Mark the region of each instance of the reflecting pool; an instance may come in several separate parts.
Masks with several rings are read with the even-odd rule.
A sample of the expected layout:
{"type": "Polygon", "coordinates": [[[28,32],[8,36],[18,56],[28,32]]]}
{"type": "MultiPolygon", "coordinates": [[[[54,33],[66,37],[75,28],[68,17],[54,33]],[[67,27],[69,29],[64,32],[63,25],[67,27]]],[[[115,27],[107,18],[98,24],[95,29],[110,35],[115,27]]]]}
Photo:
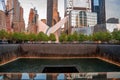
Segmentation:
{"type": "Polygon", "coordinates": [[[80,59],[19,59],[15,61],[9,63],[2,66],[0,66],[0,72],[7,72],[20,73],[70,73],[69,70],[71,70],[73,67],[73,70],[75,70],[75,72],[73,71],[72,73],[76,73],[80,72],[78,73],[85,72],[120,72],[120,67],[117,66],[103,61],[99,59],[93,58],[84,58],[80,59]],[[52,69],[52,71],[51,72],[47,72],[46,68],[48,69],[52,69]],[[66,72],[65,72],[63,68],[64,68],[68,71],[66,72]],[[58,72],[60,71],[59,70],[61,71],[62,68],[63,72],[58,72]],[[43,71],[46,70],[46,72],[43,71]],[[56,71],[57,68],[57,72],[56,71]]]}

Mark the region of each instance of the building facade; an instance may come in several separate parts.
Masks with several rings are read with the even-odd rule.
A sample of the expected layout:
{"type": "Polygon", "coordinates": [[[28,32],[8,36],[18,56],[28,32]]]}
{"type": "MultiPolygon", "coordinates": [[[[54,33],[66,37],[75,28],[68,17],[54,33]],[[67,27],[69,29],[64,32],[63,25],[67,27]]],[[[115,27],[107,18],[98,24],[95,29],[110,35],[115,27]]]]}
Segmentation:
{"type": "Polygon", "coordinates": [[[0,30],[6,30],[7,29],[6,26],[6,16],[4,12],[0,10],[0,30]]]}
{"type": "Polygon", "coordinates": [[[95,23],[96,25],[96,13],[92,13],[91,10],[91,0],[65,0],[65,16],[68,15],[69,15],[69,18],[68,23],[65,24],[65,32],[69,33],[73,31],[71,31],[72,29],[70,28],[80,28],[84,27],[93,26],[95,23]],[[91,15],[92,19],[90,17],[91,15]],[[90,21],[91,20],[93,21],[90,21]]]}
{"type": "Polygon", "coordinates": [[[71,26],[74,27],[82,27],[80,28],[85,27],[91,27],[96,25],[97,23],[97,14],[92,12],[83,11],[79,10],[75,10],[71,11],[71,26]]]}
{"type": "Polygon", "coordinates": [[[98,0],[98,4],[96,6],[95,4],[95,0],[91,0],[92,10],[92,12],[96,12],[97,14],[98,19],[97,20],[97,24],[102,24],[106,23],[106,18],[105,5],[105,0],[98,0]]]}
{"type": "Polygon", "coordinates": [[[47,25],[51,27],[52,27],[53,14],[53,0],[47,0],[47,25]]]}
{"type": "Polygon", "coordinates": [[[97,12],[98,16],[98,24],[112,23],[117,23],[118,24],[119,23],[119,19],[120,17],[119,16],[120,12],[116,10],[120,9],[119,8],[119,5],[116,5],[120,3],[120,1],[119,0],[115,0],[113,3],[109,0],[98,0],[98,4],[96,5],[94,4],[95,0],[92,0],[92,10],[93,12],[97,12]],[[113,6],[110,8],[108,7],[113,6]]]}
{"type": "Polygon", "coordinates": [[[58,10],[58,0],[47,0],[47,24],[50,28],[51,27],[57,23],[59,20],[60,22],[60,18],[58,10]]]}
{"type": "Polygon", "coordinates": [[[53,15],[52,26],[56,24],[56,23],[60,21],[60,18],[58,10],[58,0],[53,0],[53,15]]]}
{"type": "Polygon", "coordinates": [[[32,7],[30,10],[28,23],[27,32],[30,33],[37,33],[37,29],[38,25],[37,24],[38,20],[38,16],[37,11],[34,7],[34,10],[32,7]]]}
{"type": "Polygon", "coordinates": [[[12,30],[9,31],[18,32],[24,32],[25,28],[25,25],[23,17],[23,9],[20,5],[20,2],[17,0],[7,0],[7,8],[8,12],[10,9],[11,11],[10,10],[8,17],[7,15],[7,19],[9,19],[9,21],[7,21],[7,27],[12,30]],[[14,10],[11,10],[12,8],[14,10]]]}

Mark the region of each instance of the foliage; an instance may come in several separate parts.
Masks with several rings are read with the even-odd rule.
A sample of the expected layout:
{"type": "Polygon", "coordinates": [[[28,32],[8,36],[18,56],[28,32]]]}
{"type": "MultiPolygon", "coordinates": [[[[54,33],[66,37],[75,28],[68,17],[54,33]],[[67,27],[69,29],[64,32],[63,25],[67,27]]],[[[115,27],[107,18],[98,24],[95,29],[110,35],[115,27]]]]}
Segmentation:
{"type": "Polygon", "coordinates": [[[16,41],[19,40],[19,33],[15,32],[12,34],[12,40],[16,41]]]}
{"type": "Polygon", "coordinates": [[[74,38],[72,34],[69,34],[67,37],[67,41],[69,42],[73,42],[74,40],[74,38]]]}
{"type": "Polygon", "coordinates": [[[98,33],[94,33],[92,37],[92,40],[95,41],[104,41],[102,42],[106,41],[109,42],[107,41],[111,40],[112,37],[110,33],[108,32],[96,32],[98,33]]]}
{"type": "Polygon", "coordinates": [[[120,41],[120,30],[118,31],[116,31],[112,32],[112,38],[116,40],[120,41]]]}
{"type": "Polygon", "coordinates": [[[40,32],[37,36],[37,40],[40,41],[48,41],[49,39],[47,35],[42,32],[40,32]]]}
{"type": "MultiPolygon", "coordinates": [[[[91,41],[100,41],[104,42],[107,41],[107,42],[111,40],[111,39],[115,40],[120,41],[120,31],[115,31],[111,33],[107,32],[97,32],[93,34],[88,36],[83,34],[79,34],[76,32],[75,32],[72,34],[67,35],[66,33],[61,33],[60,37],[59,35],[59,40],[60,42],[64,42],[68,41],[69,42],[78,41],[80,42],[88,40],[91,41]]],[[[56,41],[56,38],[54,34],[50,34],[49,38],[45,33],[41,32],[37,34],[31,33],[28,34],[15,32],[13,33],[8,33],[4,30],[1,30],[0,33],[0,39],[3,39],[1,40],[6,39],[20,42],[27,41],[50,41],[48,40],[52,41],[56,41]]]]}
{"type": "Polygon", "coordinates": [[[80,34],[79,35],[79,40],[78,38],[79,42],[86,41],[88,39],[87,36],[88,35],[80,34]]]}
{"type": "Polygon", "coordinates": [[[49,40],[52,41],[56,41],[56,39],[55,35],[51,33],[49,37],[49,40]]]}
{"type": "Polygon", "coordinates": [[[7,39],[8,35],[8,34],[5,30],[1,30],[0,33],[0,39],[7,39]]]}
{"type": "Polygon", "coordinates": [[[73,41],[78,41],[79,40],[79,36],[77,32],[74,32],[72,36],[73,37],[73,41]]]}
{"type": "Polygon", "coordinates": [[[26,39],[30,40],[31,41],[36,41],[37,37],[36,34],[32,33],[31,33],[29,34],[28,34],[26,39]]]}
{"type": "Polygon", "coordinates": [[[59,41],[62,42],[66,42],[67,40],[67,34],[65,33],[61,33],[61,35],[59,37],[59,41]]]}

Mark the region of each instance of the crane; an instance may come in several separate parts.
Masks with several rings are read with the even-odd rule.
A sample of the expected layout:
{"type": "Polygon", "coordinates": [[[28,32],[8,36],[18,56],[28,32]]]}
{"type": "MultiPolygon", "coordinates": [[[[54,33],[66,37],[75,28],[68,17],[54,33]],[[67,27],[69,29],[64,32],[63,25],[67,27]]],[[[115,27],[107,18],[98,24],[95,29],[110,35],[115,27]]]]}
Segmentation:
{"type": "Polygon", "coordinates": [[[9,15],[9,11],[10,12],[15,9],[13,8],[9,10],[8,11],[5,4],[5,0],[1,0],[3,8],[4,12],[5,10],[5,15],[8,16],[9,15]]]}

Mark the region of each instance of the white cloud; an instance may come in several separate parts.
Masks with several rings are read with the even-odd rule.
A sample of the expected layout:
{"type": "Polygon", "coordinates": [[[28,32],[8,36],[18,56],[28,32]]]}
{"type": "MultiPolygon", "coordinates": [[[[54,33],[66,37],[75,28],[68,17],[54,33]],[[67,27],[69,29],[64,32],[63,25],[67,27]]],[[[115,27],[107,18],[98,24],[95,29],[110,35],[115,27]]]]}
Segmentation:
{"type": "Polygon", "coordinates": [[[108,20],[108,18],[114,18],[112,17],[116,18],[119,18],[120,20],[120,9],[119,11],[120,5],[120,0],[106,0],[106,11],[107,15],[106,15],[108,20]]]}

